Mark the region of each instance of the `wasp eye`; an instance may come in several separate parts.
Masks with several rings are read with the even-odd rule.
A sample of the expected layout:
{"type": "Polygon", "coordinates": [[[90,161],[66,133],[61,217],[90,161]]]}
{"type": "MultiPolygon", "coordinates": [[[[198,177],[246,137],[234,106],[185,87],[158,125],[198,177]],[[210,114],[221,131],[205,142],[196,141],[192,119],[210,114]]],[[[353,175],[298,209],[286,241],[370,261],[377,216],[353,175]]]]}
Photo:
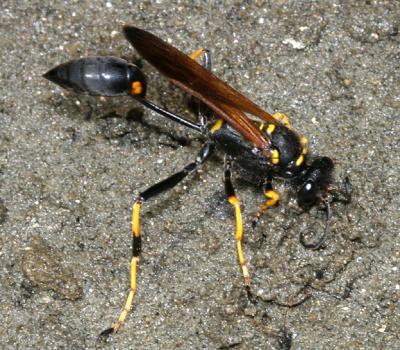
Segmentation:
{"type": "Polygon", "coordinates": [[[318,191],[318,189],[314,182],[310,181],[307,181],[299,191],[298,194],[298,203],[300,207],[306,208],[310,207],[314,204],[317,199],[318,191]]]}

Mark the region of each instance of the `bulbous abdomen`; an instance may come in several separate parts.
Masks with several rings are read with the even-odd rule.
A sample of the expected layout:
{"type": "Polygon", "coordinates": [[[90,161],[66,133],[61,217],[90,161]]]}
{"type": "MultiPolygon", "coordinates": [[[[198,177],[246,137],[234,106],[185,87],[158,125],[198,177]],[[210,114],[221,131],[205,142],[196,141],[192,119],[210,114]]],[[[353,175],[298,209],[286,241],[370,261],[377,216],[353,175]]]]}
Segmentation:
{"type": "Polygon", "coordinates": [[[112,96],[123,96],[132,94],[132,82],[138,82],[142,85],[142,90],[139,95],[144,96],[145,92],[145,77],[141,71],[135,66],[122,59],[110,56],[94,56],[70,61],[62,64],[50,70],[43,76],[47,79],[67,89],[73,90],[78,93],[86,93],[91,95],[112,96]]]}

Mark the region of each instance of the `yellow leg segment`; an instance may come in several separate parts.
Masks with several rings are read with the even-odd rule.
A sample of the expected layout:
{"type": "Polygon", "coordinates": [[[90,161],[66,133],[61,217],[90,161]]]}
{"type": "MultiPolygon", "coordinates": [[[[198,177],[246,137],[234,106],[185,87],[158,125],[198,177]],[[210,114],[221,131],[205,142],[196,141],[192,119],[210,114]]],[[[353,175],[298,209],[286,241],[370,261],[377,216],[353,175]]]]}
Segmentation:
{"type": "Polygon", "coordinates": [[[135,203],[133,207],[132,216],[132,232],[134,237],[139,237],[140,235],[140,222],[139,222],[141,203],[140,201],[135,201],[135,203]]]}
{"type": "Polygon", "coordinates": [[[206,142],[198,154],[195,161],[187,165],[180,171],[155,184],[139,194],[134,203],[132,211],[132,255],[130,269],[130,289],[123,309],[113,327],[104,330],[99,336],[99,340],[105,340],[112,334],[118,332],[128,315],[132,307],[137,288],[137,273],[139,262],[139,257],[141,253],[141,238],[140,215],[140,211],[142,204],[149,199],[171,189],[177,185],[191,173],[201,164],[207,160],[214,150],[213,144],[206,142]]]}
{"type": "Polygon", "coordinates": [[[117,321],[114,325],[113,329],[116,334],[119,330],[122,324],[125,320],[132,307],[133,302],[135,294],[136,294],[136,280],[137,270],[138,258],[136,257],[132,257],[131,263],[130,284],[130,290],[124,307],[117,321]]]}
{"type": "Polygon", "coordinates": [[[257,223],[266,210],[271,207],[276,205],[278,202],[280,197],[278,193],[271,189],[269,189],[265,192],[265,197],[266,195],[267,199],[260,207],[253,221],[253,229],[257,223]]]}
{"type": "Polygon", "coordinates": [[[240,203],[238,199],[235,195],[231,195],[228,199],[230,203],[231,203],[235,210],[235,237],[237,244],[237,254],[239,263],[242,270],[245,288],[248,289],[250,285],[250,278],[248,270],[244,256],[242,247],[243,233],[243,227],[242,216],[241,212],[240,203]]]}
{"type": "Polygon", "coordinates": [[[133,304],[134,297],[136,293],[137,287],[137,272],[139,260],[139,256],[141,249],[140,223],[139,220],[141,204],[140,200],[136,200],[133,207],[132,216],[132,223],[133,245],[133,249],[130,270],[130,290],[123,309],[117,321],[114,325],[113,329],[114,333],[118,332],[121,326],[125,320],[131,309],[133,304]]]}

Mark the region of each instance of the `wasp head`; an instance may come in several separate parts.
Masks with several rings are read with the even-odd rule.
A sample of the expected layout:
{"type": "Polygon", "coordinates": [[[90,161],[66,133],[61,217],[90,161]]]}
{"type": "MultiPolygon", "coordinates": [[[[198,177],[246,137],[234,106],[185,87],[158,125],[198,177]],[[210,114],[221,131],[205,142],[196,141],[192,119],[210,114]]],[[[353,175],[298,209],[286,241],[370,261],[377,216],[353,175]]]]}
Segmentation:
{"type": "Polygon", "coordinates": [[[298,202],[299,206],[305,209],[308,209],[315,204],[318,199],[324,194],[328,186],[331,181],[332,174],[334,166],[333,162],[330,158],[326,157],[322,157],[314,160],[309,166],[305,168],[299,179],[300,188],[297,194],[298,198],[298,202]]]}

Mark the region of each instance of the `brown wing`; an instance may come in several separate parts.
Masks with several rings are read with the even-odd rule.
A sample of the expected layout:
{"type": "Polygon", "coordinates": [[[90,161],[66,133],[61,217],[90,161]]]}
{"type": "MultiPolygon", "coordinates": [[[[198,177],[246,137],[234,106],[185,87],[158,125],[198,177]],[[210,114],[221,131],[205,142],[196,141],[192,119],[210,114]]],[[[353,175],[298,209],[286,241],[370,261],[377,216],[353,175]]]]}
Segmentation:
{"type": "Polygon", "coordinates": [[[262,150],[269,150],[269,140],[261,133],[253,122],[245,116],[244,112],[252,114],[270,123],[277,124],[276,120],[269,114],[263,110],[257,105],[214,75],[202,66],[183,53],[152,34],[146,31],[130,26],[124,26],[124,33],[127,39],[138,52],[144,58],[158,70],[175,84],[195,97],[207,105],[212,109],[222,118],[238,131],[249,141],[262,150]]]}

